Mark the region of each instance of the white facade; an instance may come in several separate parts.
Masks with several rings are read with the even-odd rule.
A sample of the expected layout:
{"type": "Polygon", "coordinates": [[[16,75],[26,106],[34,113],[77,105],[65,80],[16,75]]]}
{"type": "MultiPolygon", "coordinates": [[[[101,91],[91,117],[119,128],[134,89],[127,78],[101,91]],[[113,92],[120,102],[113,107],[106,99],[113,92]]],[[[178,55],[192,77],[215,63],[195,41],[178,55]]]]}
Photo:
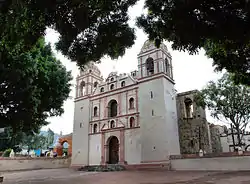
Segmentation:
{"type": "Polygon", "coordinates": [[[165,45],[161,44],[160,48],[156,48],[153,43],[146,41],[138,55],[138,71],[131,72],[130,74],[121,74],[119,75],[115,72],[110,73],[107,79],[104,81],[98,68],[91,62],[80,74],[77,78],[77,82],[74,119],[74,127],[72,151],[72,166],[93,165],[97,165],[109,163],[133,164],[167,162],[169,155],[180,154],[175,92],[172,67],[172,59],[165,45]]]}

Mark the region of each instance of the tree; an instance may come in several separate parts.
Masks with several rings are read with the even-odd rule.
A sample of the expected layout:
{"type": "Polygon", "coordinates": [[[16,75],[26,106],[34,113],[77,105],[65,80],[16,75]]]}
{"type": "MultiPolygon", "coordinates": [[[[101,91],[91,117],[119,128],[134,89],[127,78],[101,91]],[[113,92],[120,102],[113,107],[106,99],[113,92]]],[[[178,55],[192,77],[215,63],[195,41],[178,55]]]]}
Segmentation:
{"type": "Polygon", "coordinates": [[[52,145],[54,141],[54,135],[55,135],[53,131],[50,129],[48,129],[47,133],[48,131],[48,134],[46,138],[46,147],[48,147],[52,145]]]}
{"type": "Polygon", "coordinates": [[[216,82],[211,81],[196,97],[197,103],[203,107],[207,106],[210,111],[211,109],[211,115],[215,118],[222,121],[225,120],[229,123],[233,125],[233,129],[237,131],[237,138],[239,146],[241,146],[243,136],[247,127],[250,122],[250,88],[246,86],[242,85],[235,85],[231,75],[227,73],[222,76],[223,77],[216,82]]]}
{"type": "Polygon", "coordinates": [[[0,52],[2,52],[1,60],[5,60],[7,52],[15,55],[17,54],[29,50],[45,32],[47,27],[52,27],[60,33],[60,37],[56,47],[72,60],[77,62],[80,67],[92,60],[97,61],[105,55],[115,58],[121,56],[125,53],[125,49],[132,46],[134,43],[135,38],[134,29],[129,26],[128,23],[129,17],[127,13],[129,8],[137,2],[137,0],[114,0],[110,1],[102,0],[97,1],[83,0],[42,0],[44,1],[36,0],[15,0],[11,1],[5,0],[1,0],[0,5],[0,52]]]}
{"type": "Polygon", "coordinates": [[[245,0],[231,1],[233,0],[217,0],[219,1],[203,0],[190,1],[182,0],[170,0],[166,1],[162,0],[146,0],[145,7],[148,9],[148,13],[139,17],[136,24],[148,34],[150,40],[154,40],[157,46],[165,39],[171,42],[173,49],[187,51],[191,54],[197,53],[200,48],[204,48],[208,57],[213,59],[217,70],[225,69],[229,72],[234,73],[234,81],[250,85],[250,29],[249,25],[250,21],[250,2],[245,0]]]}
{"type": "Polygon", "coordinates": [[[28,150],[33,149],[47,149],[46,144],[46,137],[42,135],[40,135],[37,133],[38,134],[30,135],[24,135],[21,143],[23,147],[26,146],[28,147],[28,150]]]}
{"type": "Polygon", "coordinates": [[[5,127],[4,132],[0,133],[0,151],[5,151],[7,149],[13,149],[15,153],[16,152],[20,152],[21,150],[20,146],[18,145],[22,142],[24,134],[25,133],[20,132],[15,135],[15,137],[13,137],[12,130],[11,128],[6,128],[5,127]]]}
{"type": "Polygon", "coordinates": [[[61,115],[64,112],[62,107],[64,102],[69,96],[70,89],[72,77],[69,71],[68,73],[65,68],[53,55],[50,45],[46,45],[44,39],[39,39],[35,46],[28,51],[15,56],[10,54],[5,61],[0,62],[0,118],[0,127],[11,127],[14,136],[18,132],[24,132],[28,134],[40,131],[40,127],[49,124],[46,120],[49,117],[61,115]]]}

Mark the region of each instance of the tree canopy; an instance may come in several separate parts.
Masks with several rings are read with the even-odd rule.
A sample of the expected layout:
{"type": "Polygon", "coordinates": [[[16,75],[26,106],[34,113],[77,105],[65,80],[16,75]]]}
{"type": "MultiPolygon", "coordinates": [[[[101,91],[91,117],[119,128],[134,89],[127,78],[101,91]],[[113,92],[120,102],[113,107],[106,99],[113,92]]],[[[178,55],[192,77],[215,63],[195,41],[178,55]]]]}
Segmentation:
{"type": "Polygon", "coordinates": [[[232,78],[232,75],[226,73],[223,77],[216,82],[211,81],[197,96],[196,99],[198,104],[204,107],[208,107],[211,112],[211,116],[219,120],[225,121],[233,125],[233,129],[235,129],[237,133],[238,143],[241,144],[242,134],[243,136],[247,127],[250,122],[250,87],[242,85],[235,85],[232,78]]]}
{"type": "Polygon", "coordinates": [[[80,67],[92,60],[97,61],[105,55],[115,58],[124,54],[126,48],[131,47],[134,43],[135,38],[134,29],[128,25],[129,16],[127,15],[128,8],[135,4],[137,0],[114,0],[110,1],[102,0],[97,1],[83,0],[42,0],[20,0],[16,1],[2,0],[0,4],[0,52],[6,52],[6,49],[12,52],[22,52],[32,47],[40,37],[44,35],[47,27],[52,27],[61,34],[58,42],[57,47],[64,55],[77,62],[80,67]]]}
{"type": "Polygon", "coordinates": [[[49,124],[46,120],[48,117],[61,115],[64,112],[62,107],[64,102],[69,96],[72,76],[61,63],[60,61],[56,60],[52,52],[50,45],[46,45],[44,39],[40,39],[29,51],[15,55],[9,54],[4,61],[0,62],[0,108],[0,127],[12,127],[13,133],[20,132],[32,133],[38,131],[40,127],[49,124]]]}
{"type": "Polygon", "coordinates": [[[204,48],[208,57],[213,59],[217,70],[225,69],[229,72],[234,73],[234,78],[235,82],[239,82],[250,85],[250,25],[250,2],[245,0],[239,0],[235,1],[229,0],[220,0],[216,1],[206,0],[187,1],[183,0],[170,0],[166,1],[162,0],[145,0],[145,6],[148,10],[148,13],[139,17],[136,24],[145,31],[149,35],[149,39],[155,41],[156,45],[158,45],[165,39],[172,42],[172,48],[183,51],[187,51],[192,54],[197,53],[200,48],[204,48]]]}
{"type": "MultiPolygon", "coordinates": [[[[111,1],[101,0],[97,1],[83,0],[45,0],[41,1],[37,0],[14,0],[10,1],[6,0],[0,0],[0,60],[5,60],[7,50],[13,54],[29,49],[36,43],[37,39],[44,35],[47,27],[51,27],[60,33],[60,37],[56,47],[67,57],[82,67],[88,62],[92,60],[97,62],[105,55],[109,56],[113,59],[123,55],[126,49],[134,45],[135,35],[134,29],[129,26],[128,21],[129,20],[128,11],[129,7],[133,6],[138,0],[115,0],[111,1]]],[[[234,74],[235,81],[246,84],[250,84],[250,72],[249,49],[250,29],[249,24],[250,2],[245,0],[236,1],[226,0],[211,1],[209,0],[185,1],[181,0],[171,0],[167,1],[161,0],[145,0],[145,6],[148,10],[148,13],[138,18],[137,25],[145,31],[149,36],[150,40],[155,40],[157,46],[165,39],[172,42],[173,49],[186,50],[192,54],[198,52],[199,48],[204,48],[208,57],[213,59],[217,70],[225,69],[234,74]]]]}

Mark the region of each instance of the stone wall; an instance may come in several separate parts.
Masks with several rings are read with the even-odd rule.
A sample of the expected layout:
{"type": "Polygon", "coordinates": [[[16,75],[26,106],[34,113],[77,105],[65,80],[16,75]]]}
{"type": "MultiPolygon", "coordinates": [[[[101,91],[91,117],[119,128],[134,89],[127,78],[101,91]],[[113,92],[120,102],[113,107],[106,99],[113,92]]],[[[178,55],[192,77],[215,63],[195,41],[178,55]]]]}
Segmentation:
{"type": "Polygon", "coordinates": [[[222,146],[220,136],[220,132],[218,128],[212,124],[211,123],[210,128],[211,140],[212,152],[214,153],[218,153],[223,151],[222,148],[222,146]]]}
{"type": "Polygon", "coordinates": [[[171,170],[177,170],[182,171],[180,170],[191,171],[239,171],[250,170],[250,156],[248,155],[249,156],[243,155],[245,156],[235,156],[215,157],[210,157],[204,158],[206,157],[200,158],[202,157],[179,159],[175,159],[171,160],[171,170]]]}
{"type": "Polygon", "coordinates": [[[210,132],[207,120],[206,119],[206,115],[205,110],[197,105],[195,101],[195,95],[196,95],[198,91],[196,90],[192,90],[194,91],[183,92],[185,93],[179,93],[177,96],[177,105],[178,123],[179,129],[180,149],[182,154],[185,154],[198,153],[200,149],[201,149],[208,153],[211,152],[211,139],[210,132]],[[187,109],[186,101],[189,100],[190,108],[191,109],[187,109]]]}
{"type": "Polygon", "coordinates": [[[28,158],[24,157],[10,158],[6,158],[0,157],[0,172],[11,171],[31,170],[42,169],[51,169],[62,168],[66,168],[70,166],[71,158],[28,158]]]}
{"type": "Polygon", "coordinates": [[[206,154],[202,157],[198,157],[200,156],[196,154],[170,155],[170,160],[171,170],[176,170],[197,171],[235,171],[246,170],[250,170],[250,152],[245,152],[241,155],[238,154],[238,152],[224,152],[219,153],[214,153],[206,154]]]}

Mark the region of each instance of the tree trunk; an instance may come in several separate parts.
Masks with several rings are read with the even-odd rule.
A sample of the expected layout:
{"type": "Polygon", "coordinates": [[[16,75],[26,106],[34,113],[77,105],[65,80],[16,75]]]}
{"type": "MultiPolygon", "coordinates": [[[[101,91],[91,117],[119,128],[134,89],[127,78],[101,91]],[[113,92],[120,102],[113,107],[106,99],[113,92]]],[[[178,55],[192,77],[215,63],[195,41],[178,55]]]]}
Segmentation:
{"type": "Polygon", "coordinates": [[[231,124],[231,133],[233,144],[233,148],[234,152],[236,151],[235,144],[235,140],[234,133],[233,129],[234,131],[233,124],[231,124]]]}
{"type": "Polygon", "coordinates": [[[241,141],[240,132],[241,134],[240,129],[239,127],[236,127],[237,135],[238,145],[240,148],[242,144],[241,141]]]}

